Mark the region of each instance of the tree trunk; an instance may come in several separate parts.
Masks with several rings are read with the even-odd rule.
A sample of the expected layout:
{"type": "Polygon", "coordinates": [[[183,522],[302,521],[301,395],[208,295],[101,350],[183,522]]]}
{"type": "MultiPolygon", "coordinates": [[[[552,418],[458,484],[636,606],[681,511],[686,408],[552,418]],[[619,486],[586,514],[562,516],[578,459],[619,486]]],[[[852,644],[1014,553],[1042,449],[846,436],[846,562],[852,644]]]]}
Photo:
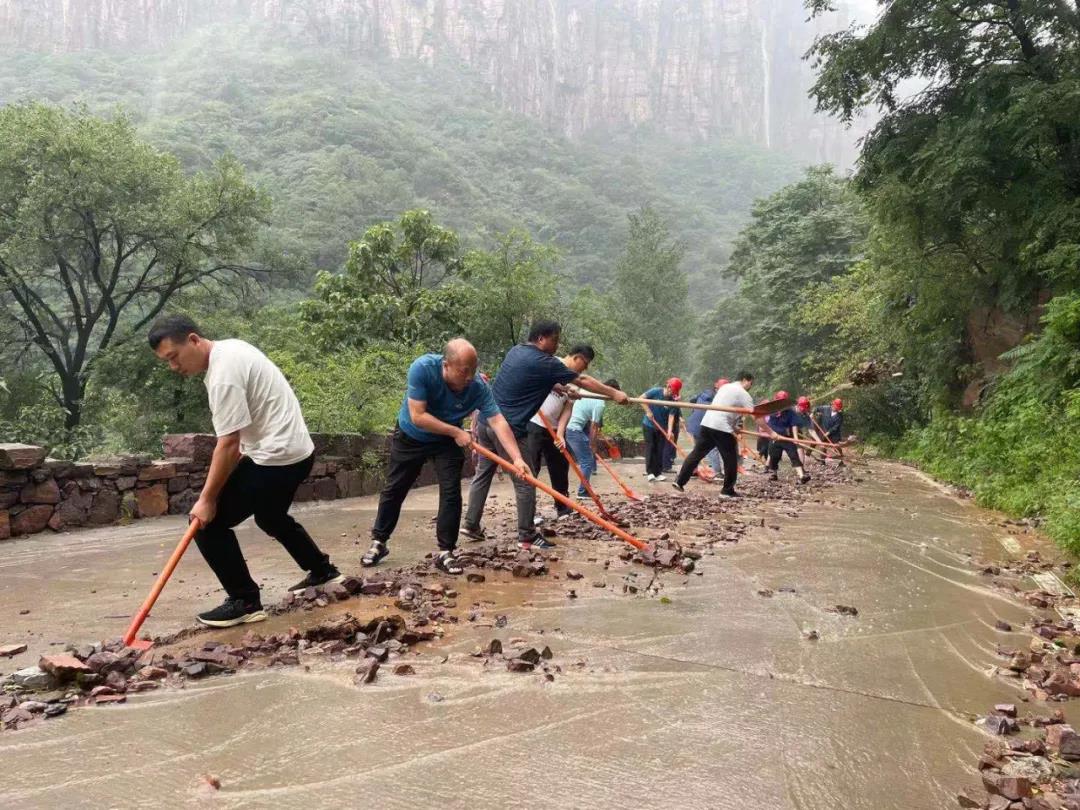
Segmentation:
{"type": "Polygon", "coordinates": [[[66,430],[70,431],[80,425],[85,391],[85,382],[73,374],[67,373],[62,376],[62,396],[65,413],[65,421],[64,426],[66,430]]]}

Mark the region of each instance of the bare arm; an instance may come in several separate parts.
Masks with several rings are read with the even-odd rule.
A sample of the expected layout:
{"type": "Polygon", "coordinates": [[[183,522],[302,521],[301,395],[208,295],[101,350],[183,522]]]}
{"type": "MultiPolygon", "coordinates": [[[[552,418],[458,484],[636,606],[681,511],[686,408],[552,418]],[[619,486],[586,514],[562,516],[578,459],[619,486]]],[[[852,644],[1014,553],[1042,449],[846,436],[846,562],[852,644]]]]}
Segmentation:
{"type": "Polygon", "coordinates": [[[488,423],[495,434],[500,444],[509,456],[511,461],[517,469],[520,476],[530,471],[522,456],[514,434],[506,420],[500,413],[488,419],[488,423]]]}
{"type": "Polygon", "coordinates": [[[572,414],[572,406],[569,400],[564,404],[560,413],[556,429],[556,443],[560,448],[565,447],[566,440],[565,433],[572,414]]]}
{"type": "Polygon", "coordinates": [[[418,428],[435,434],[448,436],[454,439],[455,443],[461,447],[468,447],[471,443],[472,439],[469,433],[462,428],[456,427],[437,418],[428,412],[426,402],[409,398],[407,402],[411,421],[418,428]]]}
{"type": "Polygon", "coordinates": [[[239,449],[239,431],[218,438],[213,453],[208,473],[198,500],[191,508],[189,515],[205,525],[212,521],[216,514],[218,497],[226,482],[240,461],[241,455],[239,449]]]}

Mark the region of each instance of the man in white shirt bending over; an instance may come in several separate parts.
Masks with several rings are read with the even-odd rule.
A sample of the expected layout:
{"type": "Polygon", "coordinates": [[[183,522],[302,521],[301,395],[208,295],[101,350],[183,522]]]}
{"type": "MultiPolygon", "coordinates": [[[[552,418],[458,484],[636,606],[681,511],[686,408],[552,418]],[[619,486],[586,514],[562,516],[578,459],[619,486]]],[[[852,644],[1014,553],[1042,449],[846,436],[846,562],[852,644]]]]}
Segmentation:
{"type": "Polygon", "coordinates": [[[279,541],[308,576],[290,589],[296,594],[311,586],[342,581],[343,577],[306,531],[288,513],[298,485],[311,473],[315,449],[293,390],[278,367],[256,348],[238,339],[208,340],[188,316],[176,315],[156,319],[147,336],[152,350],[175,372],[187,376],[203,373],[217,442],[202,491],[189,514],[203,525],[196,537],[197,546],[228,595],[222,606],[198,615],[197,620],[208,626],[223,627],[265,620],[258,586],[251,576],[232,528],[253,515],[258,527],[279,541]]]}

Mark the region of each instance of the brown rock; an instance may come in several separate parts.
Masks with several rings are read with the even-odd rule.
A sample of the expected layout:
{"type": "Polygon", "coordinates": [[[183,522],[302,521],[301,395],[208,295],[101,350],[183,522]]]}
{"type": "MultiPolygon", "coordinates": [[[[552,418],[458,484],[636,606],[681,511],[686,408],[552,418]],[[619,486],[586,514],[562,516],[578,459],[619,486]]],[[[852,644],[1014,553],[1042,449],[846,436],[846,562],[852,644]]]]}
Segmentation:
{"type": "Polygon", "coordinates": [[[1046,745],[1052,749],[1057,750],[1063,758],[1072,761],[1080,760],[1080,737],[1069,724],[1055,724],[1047,727],[1046,745]]]}
{"type": "Polygon", "coordinates": [[[11,657],[26,651],[28,645],[16,643],[17,644],[0,645],[0,657],[11,657]]]}
{"type": "Polygon", "coordinates": [[[358,685],[369,684],[375,681],[377,673],[380,667],[379,661],[373,658],[368,658],[357,667],[353,682],[358,685]]]}
{"type": "Polygon", "coordinates": [[[166,678],[168,674],[167,670],[159,667],[149,665],[143,667],[138,671],[138,675],[145,680],[160,680],[166,678]]]}
{"type": "Polygon", "coordinates": [[[80,526],[86,523],[88,514],[93,501],[93,494],[76,489],[70,496],[64,498],[56,508],[48,524],[51,529],[58,531],[73,527],[80,526]]]}
{"type": "Polygon", "coordinates": [[[37,466],[43,462],[46,456],[46,449],[38,446],[15,443],[0,443],[0,470],[20,470],[29,469],[37,466]]]}
{"type": "Polygon", "coordinates": [[[104,705],[121,704],[126,702],[126,695],[120,694],[108,694],[94,698],[95,705],[104,705]]]}
{"type": "Polygon", "coordinates": [[[15,535],[23,535],[36,533],[45,529],[53,512],[53,505],[34,505],[29,506],[14,514],[11,524],[11,533],[15,535]]]}
{"type": "Polygon", "coordinates": [[[187,489],[189,485],[189,480],[187,475],[180,475],[167,480],[167,489],[170,494],[173,494],[181,492],[187,489]]]}
{"type": "Polygon", "coordinates": [[[483,574],[476,572],[470,572],[466,574],[466,581],[473,583],[480,583],[485,581],[485,577],[483,574]]]}
{"type": "Polygon", "coordinates": [[[1006,776],[1000,773],[984,772],[982,776],[984,786],[989,793],[1001,796],[1013,801],[1017,801],[1031,796],[1031,784],[1029,780],[1023,777],[1016,777],[1006,776]]]}
{"type": "Polygon", "coordinates": [[[96,525],[102,525],[115,522],[119,516],[121,499],[120,494],[115,490],[103,488],[95,494],[92,506],[88,514],[87,522],[96,525]]]}
{"type": "Polygon", "coordinates": [[[519,658],[507,660],[507,669],[512,672],[531,672],[535,668],[534,664],[519,658]]]}
{"type": "Polygon", "coordinates": [[[138,480],[143,482],[158,481],[168,479],[174,477],[177,472],[175,464],[163,461],[152,461],[150,465],[142,468],[137,475],[138,480]]]}
{"type": "Polygon", "coordinates": [[[116,478],[116,486],[118,490],[123,491],[129,490],[134,488],[137,482],[137,477],[133,475],[131,476],[120,476],[116,478]]]}
{"type": "Polygon", "coordinates": [[[313,482],[313,497],[317,500],[332,500],[338,498],[338,489],[336,480],[329,478],[321,478],[313,482]]]}
{"type": "Polygon", "coordinates": [[[139,517],[153,517],[167,514],[169,507],[169,501],[165,485],[160,483],[148,487],[140,488],[135,491],[138,513],[139,517]]]}
{"type": "Polygon", "coordinates": [[[399,664],[393,668],[394,675],[405,676],[415,674],[415,668],[408,664],[399,664]]]}
{"type": "Polygon", "coordinates": [[[578,580],[582,579],[584,575],[578,571],[572,570],[567,570],[566,575],[567,579],[574,580],[578,580]]]}
{"type": "Polygon", "coordinates": [[[20,502],[30,504],[57,504],[60,500],[60,491],[56,481],[50,478],[39,483],[32,483],[25,486],[20,493],[20,502]]]}
{"type": "Polygon", "coordinates": [[[69,654],[56,654],[42,657],[39,661],[38,666],[58,681],[63,682],[73,680],[78,674],[92,672],[91,668],[75,657],[69,654]]]}
{"type": "Polygon", "coordinates": [[[169,497],[168,508],[169,514],[188,514],[198,499],[198,492],[192,489],[187,489],[169,497]]]}
{"type": "Polygon", "coordinates": [[[204,468],[209,465],[216,443],[216,437],[211,434],[167,434],[163,439],[163,447],[165,455],[169,457],[186,457],[192,459],[192,463],[204,468]]]}

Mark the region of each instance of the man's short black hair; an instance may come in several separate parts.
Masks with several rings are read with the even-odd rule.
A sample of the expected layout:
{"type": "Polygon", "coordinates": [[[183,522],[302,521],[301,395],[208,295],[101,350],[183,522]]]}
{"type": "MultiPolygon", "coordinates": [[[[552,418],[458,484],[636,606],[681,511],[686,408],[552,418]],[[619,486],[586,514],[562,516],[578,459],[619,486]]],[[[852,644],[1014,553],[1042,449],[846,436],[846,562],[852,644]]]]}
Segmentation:
{"type": "Polygon", "coordinates": [[[541,319],[533,323],[528,334],[528,342],[533,343],[543,338],[557,335],[561,335],[561,326],[557,321],[545,319],[541,319]]]}
{"type": "Polygon", "coordinates": [[[575,344],[566,355],[569,357],[579,355],[585,358],[590,364],[595,358],[595,352],[592,346],[585,344],[575,344]]]}
{"type": "Polygon", "coordinates": [[[618,380],[614,378],[610,378],[603,383],[608,386],[617,390],[622,390],[618,380]]]}
{"type": "Polygon", "coordinates": [[[748,371],[743,370],[738,373],[737,379],[741,381],[744,380],[754,380],[754,375],[748,371]]]}
{"type": "Polygon", "coordinates": [[[156,350],[163,340],[168,339],[180,342],[184,341],[192,333],[202,336],[202,332],[198,326],[189,316],[181,314],[176,314],[158,317],[151,326],[148,335],[148,339],[151,349],[156,350]]]}

